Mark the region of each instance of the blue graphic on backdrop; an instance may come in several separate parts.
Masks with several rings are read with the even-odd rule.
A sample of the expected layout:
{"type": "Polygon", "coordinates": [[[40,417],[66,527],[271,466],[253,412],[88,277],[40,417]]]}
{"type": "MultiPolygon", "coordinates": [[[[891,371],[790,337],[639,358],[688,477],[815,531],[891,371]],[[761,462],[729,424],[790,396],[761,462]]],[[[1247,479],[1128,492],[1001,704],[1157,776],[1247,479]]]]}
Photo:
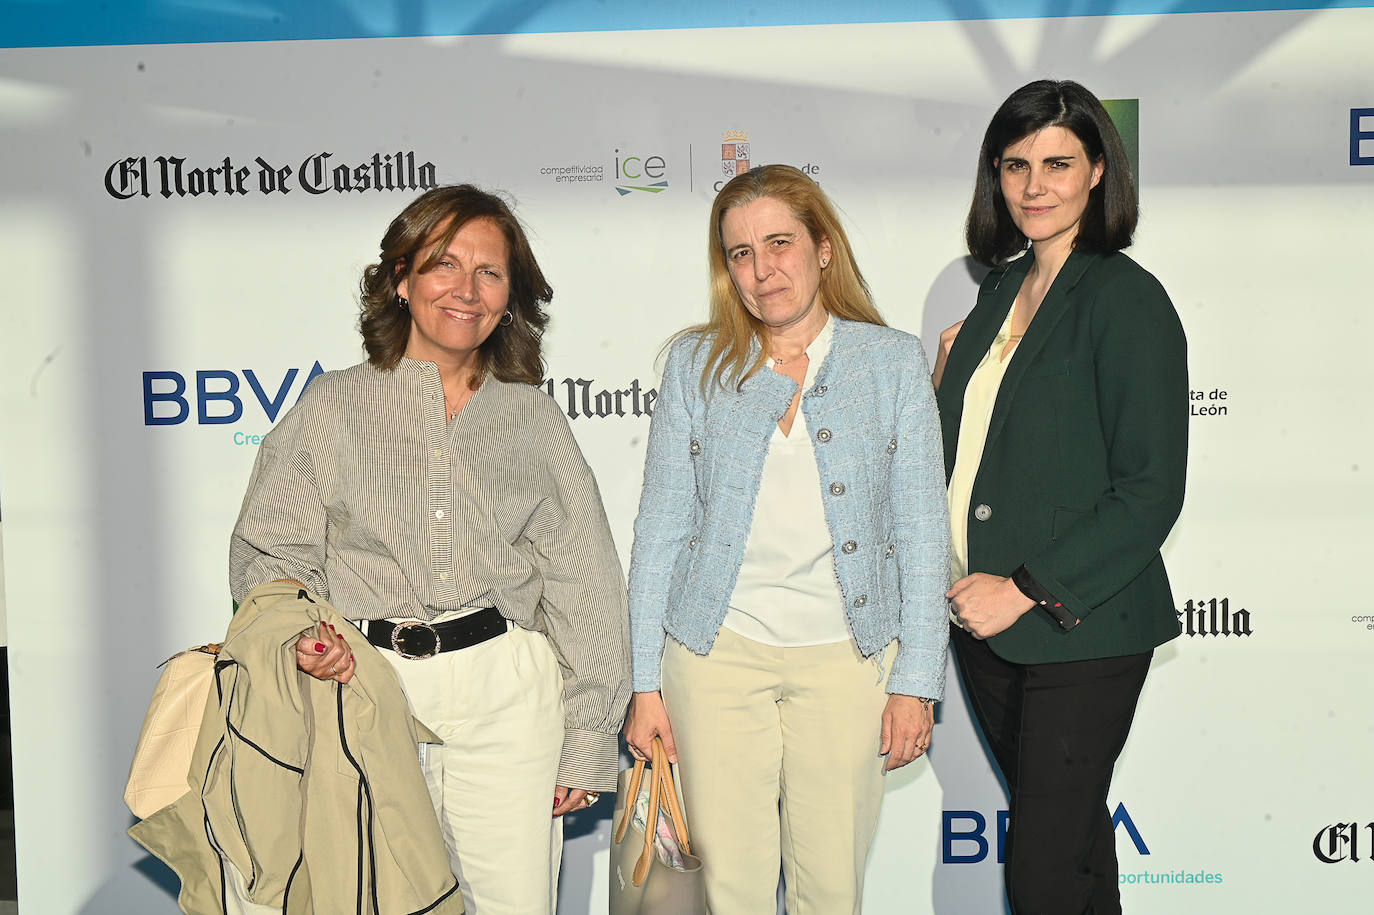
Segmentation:
{"type": "Polygon", "coordinates": [[[144,371],[143,376],[144,425],[179,425],[192,417],[192,399],[194,403],[195,423],[202,425],[228,425],[240,421],[244,416],[245,402],[258,404],[269,422],[274,422],[294,389],[298,400],[310,382],[325,371],[317,359],[308,371],[290,367],[279,382],[269,375],[261,376],[251,368],[238,371],[219,369],[194,371],[194,390],[190,392],[188,378],[177,371],[144,371]],[[251,394],[251,400],[243,388],[245,384],[251,394]],[[297,387],[297,377],[303,378],[297,387]]]}
{"type": "Polygon", "coordinates": [[[1374,153],[1367,155],[1362,155],[1362,143],[1366,142],[1370,143],[1370,149],[1374,152],[1374,108],[1352,108],[1350,112],[1350,135],[1349,158],[1351,166],[1368,165],[1374,165],[1374,153]],[[1371,126],[1368,130],[1362,126],[1363,119],[1368,118],[1371,126]]]}
{"type": "MultiPolygon", "coordinates": [[[[992,850],[991,843],[987,834],[988,819],[982,812],[971,810],[944,810],[942,814],[941,837],[942,864],[970,864],[984,861],[992,850]]],[[[1150,850],[1123,803],[1118,804],[1112,815],[1113,828],[1124,829],[1139,855],[1151,855],[1150,850]]],[[[999,810],[996,815],[995,840],[995,861],[1000,864],[1005,863],[1005,842],[1010,818],[1008,810],[999,810]]]]}

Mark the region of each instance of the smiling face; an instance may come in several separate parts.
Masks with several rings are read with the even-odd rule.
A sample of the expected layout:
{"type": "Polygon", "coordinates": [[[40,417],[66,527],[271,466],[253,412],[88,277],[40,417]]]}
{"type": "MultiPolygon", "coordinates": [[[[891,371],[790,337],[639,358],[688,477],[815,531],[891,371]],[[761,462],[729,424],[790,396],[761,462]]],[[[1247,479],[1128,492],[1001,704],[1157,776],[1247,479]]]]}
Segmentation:
{"type": "Polygon", "coordinates": [[[720,226],[725,258],[734,285],[747,310],[774,334],[813,322],[823,322],[824,312],[819,300],[820,273],[831,257],[831,241],[823,238],[818,244],[812,240],[808,231],[785,204],[773,198],[763,197],[724,211],[720,226]]]}
{"type": "Polygon", "coordinates": [[[1064,127],[1051,125],[1006,146],[997,164],[1003,198],[1014,224],[1038,248],[1072,243],[1077,234],[1079,224],[1088,204],[1090,191],[1100,182],[1104,167],[1103,161],[1092,162],[1077,135],[1064,127]]]}
{"type": "MultiPolygon", "coordinates": [[[[420,273],[421,264],[412,265],[397,286],[399,294],[408,299],[412,320],[405,356],[436,363],[443,367],[466,368],[474,366],[478,350],[497,326],[506,311],[510,293],[509,250],[504,233],[494,221],[480,218],[469,221],[458,230],[434,265],[420,273]]],[[[449,226],[443,222],[434,231],[421,250],[431,250],[449,226]]]]}

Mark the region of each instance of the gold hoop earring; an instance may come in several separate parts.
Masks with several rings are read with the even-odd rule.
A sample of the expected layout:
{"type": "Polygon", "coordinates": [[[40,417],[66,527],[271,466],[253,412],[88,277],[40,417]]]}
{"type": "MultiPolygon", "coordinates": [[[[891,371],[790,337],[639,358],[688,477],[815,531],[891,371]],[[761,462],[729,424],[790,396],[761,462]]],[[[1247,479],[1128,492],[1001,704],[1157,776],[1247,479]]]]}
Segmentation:
{"type": "Polygon", "coordinates": [[[507,310],[500,321],[500,326],[507,327],[513,323],[513,313],[509,310],[507,310]]]}

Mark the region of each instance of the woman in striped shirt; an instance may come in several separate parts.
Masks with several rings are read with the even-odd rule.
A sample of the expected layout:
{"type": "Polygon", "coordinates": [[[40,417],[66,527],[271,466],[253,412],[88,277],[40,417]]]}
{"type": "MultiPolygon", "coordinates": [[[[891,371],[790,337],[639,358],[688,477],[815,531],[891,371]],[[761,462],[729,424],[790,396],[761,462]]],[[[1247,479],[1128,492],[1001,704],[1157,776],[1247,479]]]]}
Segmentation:
{"type": "Polygon", "coordinates": [[[347,683],[353,673],[349,639],[366,638],[393,662],[415,715],[445,742],[422,747],[421,760],[469,914],[521,915],[554,910],[563,815],[616,786],[617,735],[629,693],[628,642],[623,576],[593,476],[559,408],[537,387],[543,374],[540,344],[551,293],[520,225],[503,200],[468,185],[432,189],[405,208],[382,238],[380,259],[363,273],[361,327],[368,361],[317,378],[262,444],[231,546],[231,585],[237,600],[265,581],[292,580],[331,601],[346,617],[362,620],[361,632],[307,631],[296,645],[299,668],[316,677],[347,683]]]}

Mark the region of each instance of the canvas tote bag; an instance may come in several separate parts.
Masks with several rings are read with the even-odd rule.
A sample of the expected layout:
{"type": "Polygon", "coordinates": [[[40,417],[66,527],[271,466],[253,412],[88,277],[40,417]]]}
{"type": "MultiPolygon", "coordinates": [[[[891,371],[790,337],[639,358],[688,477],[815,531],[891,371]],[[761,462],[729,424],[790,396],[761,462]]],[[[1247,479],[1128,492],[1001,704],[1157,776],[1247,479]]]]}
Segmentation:
{"type": "Polygon", "coordinates": [[[187,779],[213,677],[214,663],[221,645],[214,643],[189,649],[168,659],[156,686],[138,739],[124,796],[130,811],[142,819],[176,801],[190,789],[187,779]]]}

